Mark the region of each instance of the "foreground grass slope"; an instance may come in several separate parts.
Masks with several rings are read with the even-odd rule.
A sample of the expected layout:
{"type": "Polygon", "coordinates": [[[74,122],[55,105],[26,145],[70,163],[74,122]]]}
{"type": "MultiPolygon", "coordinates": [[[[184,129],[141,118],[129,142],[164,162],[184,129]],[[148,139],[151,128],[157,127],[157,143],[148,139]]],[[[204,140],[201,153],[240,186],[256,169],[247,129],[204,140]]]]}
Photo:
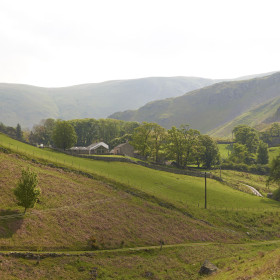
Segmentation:
{"type": "Polygon", "coordinates": [[[44,258],[38,263],[36,259],[26,259],[0,256],[1,268],[0,266],[1,276],[4,280],[26,279],[30,279],[32,274],[32,279],[93,279],[91,271],[97,271],[97,279],[113,279],[117,280],[130,279],[154,279],[158,280],[181,279],[195,280],[200,279],[242,280],[247,279],[261,279],[266,280],[279,279],[280,275],[279,263],[280,261],[279,255],[280,251],[279,246],[279,241],[275,243],[243,244],[213,244],[170,247],[165,247],[161,250],[158,248],[140,250],[124,251],[97,252],[92,256],[67,256],[52,258],[44,258]],[[197,273],[205,259],[210,259],[219,269],[218,273],[210,277],[204,278],[197,273]]]}
{"type": "Polygon", "coordinates": [[[159,244],[159,240],[163,240],[168,244],[180,243],[192,241],[238,239],[241,234],[232,234],[212,227],[203,222],[191,218],[176,211],[170,210],[155,204],[135,197],[104,183],[81,175],[42,165],[20,158],[15,154],[8,154],[0,153],[0,182],[1,186],[0,193],[1,200],[0,213],[0,249],[14,249],[35,250],[39,249],[50,250],[61,250],[65,249],[78,250],[87,250],[91,249],[88,242],[92,235],[97,241],[97,245],[100,249],[111,248],[129,247],[159,244]],[[21,173],[21,169],[28,166],[38,174],[39,183],[42,193],[40,200],[34,209],[30,209],[25,217],[11,218],[7,215],[18,214],[24,210],[16,206],[13,190],[21,173]]]}
{"type": "Polygon", "coordinates": [[[15,202],[11,194],[18,178],[22,167],[32,164],[41,179],[43,197],[40,202],[24,220],[14,220],[15,225],[7,223],[3,220],[3,236],[8,235],[2,241],[2,246],[41,246],[48,248],[72,248],[85,249],[90,236],[96,235],[100,248],[116,248],[122,246],[156,245],[162,239],[169,244],[188,241],[247,239],[249,231],[249,239],[268,239],[278,237],[279,233],[279,203],[265,198],[260,198],[239,191],[213,180],[207,179],[208,191],[208,210],[203,209],[204,203],[204,178],[200,178],[157,171],[133,164],[114,162],[106,162],[72,157],[64,154],[38,149],[13,140],[1,135],[1,145],[11,148],[15,153],[1,155],[2,159],[1,183],[5,186],[2,190],[3,215],[16,212],[15,202]],[[26,228],[35,232],[18,236],[13,234],[14,230],[18,227],[25,232],[25,227],[16,226],[30,222],[26,228]],[[68,172],[63,171],[59,166],[78,172],[83,171],[97,179],[91,179],[68,172]],[[53,228],[53,233],[48,233],[49,227],[53,228]],[[45,231],[45,237],[41,241],[40,237],[45,231]],[[63,232],[67,233],[68,237],[63,237],[63,232]],[[32,234],[37,234],[36,239],[32,234]],[[39,222],[44,218],[44,222],[39,222]],[[36,229],[31,226],[36,225],[36,229]]]}

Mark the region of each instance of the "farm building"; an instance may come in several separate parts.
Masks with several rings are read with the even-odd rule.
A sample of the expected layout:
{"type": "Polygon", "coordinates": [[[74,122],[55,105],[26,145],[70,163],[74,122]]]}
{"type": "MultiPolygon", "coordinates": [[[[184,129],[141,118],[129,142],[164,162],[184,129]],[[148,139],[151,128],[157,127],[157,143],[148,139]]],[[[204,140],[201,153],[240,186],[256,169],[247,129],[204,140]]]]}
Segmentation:
{"type": "Polygon", "coordinates": [[[74,147],[70,148],[70,150],[72,153],[81,154],[105,154],[109,153],[109,147],[106,143],[102,142],[97,142],[99,143],[94,143],[87,147],[74,147]]]}
{"type": "Polygon", "coordinates": [[[123,155],[133,157],[134,155],[134,147],[127,142],[125,143],[123,143],[113,148],[110,153],[114,154],[115,155],[123,155]]]}
{"type": "Polygon", "coordinates": [[[89,154],[104,154],[109,153],[109,146],[103,142],[98,142],[100,143],[94,143],[87,147],[87,148],[89,152],[89,154]]]}

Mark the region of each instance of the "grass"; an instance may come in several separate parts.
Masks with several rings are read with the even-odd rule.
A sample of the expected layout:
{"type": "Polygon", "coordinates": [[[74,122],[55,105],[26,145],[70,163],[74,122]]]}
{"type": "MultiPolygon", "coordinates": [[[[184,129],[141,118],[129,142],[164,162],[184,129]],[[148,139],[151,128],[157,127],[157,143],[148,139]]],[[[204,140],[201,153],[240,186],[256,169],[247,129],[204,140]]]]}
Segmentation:
{"type": "MultiPolygon", "coordinates": [[[[0,146],[6,147],[7,153],[0,152],[0,250],[69,251],[78,251],[89,250],[88,241],[92,235],[96,238],[99,249],[119,249],[115,251],[97,251],[93,257],[70,255],[57,258],[44,258],[37,265],[35,260],[0,256],[0,271],[3,279],[29,279],[31,274],[34,279],[88,279],[93,268],[97,268],[99,279],[200,279],[198,273],[201,263],[207,258],[219,267],[220,271],[213,279],[242,279],[247,275],[252,275],[252,279],[266,279],[270,272],[279,275],[279,242],[256,243],[255,240],[270,240],[280,237],[279,228],[280,218],[279,203],[241,192],[208,178],[208,210],[203,209],[204,197],[204,179],[153,170],[133,164],[117,162],[106,162],[74,157],[47,150],[43,150],[21,143],[0,134],[0,146]],[[29,166],[38,174],[42,195],[38,204],[23,218],[3,219],[3,216],[19,213],[24,210],[16,206],[12,191],[21,173],[21,169],[29,166]],[[165,244],[178,246],[166,246],[160,251],[159,240],[164,240],[165,244]],[[79,170],[91,174],[95,179],[78,174],[79,170]],[[226,244],[241,241],[249,244],[226,244]],[[271,269],[268,264],[271,257],[273,260],[271,269]],[[144,249],[136,249],[140,246],[148,246],[144,249]],[[194,241],[200,244],[187,244],[194,241]],[[208,243],[213,241],[219,244],[208,243]]],[[[233,171],[222,171],[222,176],[236,184],[241,181],[258,188],[261,192],[265,192],[265,177],[233,171]]]]}
{"type": "MultiPolygon", "coordinates": [[[[252,174],[250,173],[237,171],[229,170],[223,170],[221,171],[222,179],[231,184],[236,188],[245,192],[252,194],[248,187],[244,186],[244,184],[249,185],[253,187],[259,191],[263,196],[265,196],[278,188],[278,185],[275,183],[273,183],[268,186],[266,185],[266,181],[268,177],[268,176],[252,174]]],[[[214,170],[213,172],[216,176],[220,176],[220,170],[214,170]]]]}
{"type": "Polygon", "coordinates": [[[88,241],[92,235],[96,238],[98,249],[110,249],[114,248],[158,245],[161,238],[167,244],[173,244],[194,241],[211,241],[215,240],[224,241],[228,239],[235,240],[240,238],[240,234],[224,234],[223,231],[212,227],[203,222],[191,218],[179,212],[136,197],[99,181],[88,178],[84,176],[39,164],[20,158],[15,154],[6,154],[0,153],[0,182],[1,186],[0,193],[1,206],[0,211],[0,249],[29,250],[89,250],[88,241]],[[37,173],[42,194],[34,209],[29,209],[25,217],[3,219],[10,215],[24,212],[22,208],[16,206],[13,190],[21,174],[21,168],[24,168],[28,166],[37,173]]]}
{"type": "MultiPolygon", "coordinates": [[[[155,196],[160,199],[173,204],[179,207],[195,206],[199,205],[202,206],[204,202],[204,179],[202,178],[188,176],[159,171],[154,170],[133,164],[127,163],[98,161],[70,156],[62,153],[47,151],[13,140],[1,134],[0,137],[0,144],[17,152],[23,153],[37,160],[45,160],[71,168],[80,170],[94,175],[110,182],[119,183],[127,187],[141,191],[151,196],[155,196]]],[[[271,200],[259,198],[237,191],[214,180],[208,178],[208,203],[209,207],[221,208],[230,207],[234,208],[271,209],[279,209],[279,204],[271,200]]]]}
{"type": "Polygon", "coordinates": [[[232,144],[218,144],[218,146],[221,158],[223,159],[227,159],[231,153],[232,150],[231,145],[232,144]]]}
{"type": "Polygon", "coordinates": [[[280,275],[279,264],[279,243],[261,243],[257,244],[212,244],[204,246],[195,246],[181,247],[157,249],[149,249],[141,251],[121,252],[107,252],[95,254],[94,258],[85,256],[67,256],[56,258],[42,258],[38,264],[36,260],[0,256],[1,268],[1,276],[5,279],[30,279],[31,274],[33,279],[90,279],[93,270],[97,271],[98,279],[114,279],[118,280],[123,279],[156,279],[160,280],[173,279],[187,279],[191,280],[204,279],[197,273],[205,259],[209,259],[213,263],[219,268],[219,273],[213,276],[207,277],[208,279],[280,279],[278,278],[269,278],[274,275],[276,277],[280,275]]]}

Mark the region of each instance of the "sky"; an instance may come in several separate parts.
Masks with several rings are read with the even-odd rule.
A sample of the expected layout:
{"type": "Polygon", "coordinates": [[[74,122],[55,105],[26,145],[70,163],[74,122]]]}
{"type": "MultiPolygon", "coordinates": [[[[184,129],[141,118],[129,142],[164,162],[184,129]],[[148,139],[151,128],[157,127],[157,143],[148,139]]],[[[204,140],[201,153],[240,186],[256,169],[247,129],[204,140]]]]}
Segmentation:
{"type": "Polygon", "coordinates": [[[87,83],[93,83],[111,80],[149,77],[192,76],[210,78],[234,78],[247,75],[280,70],[280,16],[280,0],[267,0],[263,1],[237,0],[111,0],[0,0],[0,83],[18,83],[49,87],[59,87],[87,83]]]}

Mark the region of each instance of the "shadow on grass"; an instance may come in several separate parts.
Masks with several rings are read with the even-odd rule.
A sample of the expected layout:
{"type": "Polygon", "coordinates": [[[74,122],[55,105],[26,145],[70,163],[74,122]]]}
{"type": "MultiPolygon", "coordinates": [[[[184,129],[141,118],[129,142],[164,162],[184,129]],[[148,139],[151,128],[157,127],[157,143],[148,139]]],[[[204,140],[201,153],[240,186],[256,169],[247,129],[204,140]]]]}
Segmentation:
{"type": "Polygon", "coordinates": [[[23,222],[23,218],[22,214],[23,213],[18,210],[5,209],[0,209],[0,239],[3,238],[9,238],[13,236],[21,227],[23,222]]]}

